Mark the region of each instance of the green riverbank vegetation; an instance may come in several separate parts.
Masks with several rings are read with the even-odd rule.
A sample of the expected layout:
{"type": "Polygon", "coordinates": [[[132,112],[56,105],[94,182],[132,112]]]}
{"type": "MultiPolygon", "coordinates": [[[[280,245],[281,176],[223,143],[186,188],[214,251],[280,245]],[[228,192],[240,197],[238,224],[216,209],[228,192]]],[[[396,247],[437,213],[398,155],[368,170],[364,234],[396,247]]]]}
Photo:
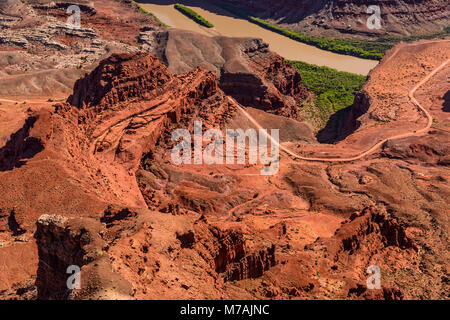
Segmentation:
{"type": "Polygon", "coordinates": [[[287,60],[286,62],[294,66],[298,71],[302,77],[302,83],[315,94],[316,98],[313,109],[309,111],[309,118],[319,125],[319,127],[324,125],[332,114],[353,105],[354,98],[366,81],[367,77],[351,73],[339,71],[328,67],[314,65],[299,61],[293,61],[287,60]]]}
{"type": "Polygon", "coordinates": [[[199,24],[208,28],[212,28],[215,26],[214,25],[193,10],[183,5],[177,3],[177,4],[174,5],[175,9],[176,9],[185,15],[199,24]]]}

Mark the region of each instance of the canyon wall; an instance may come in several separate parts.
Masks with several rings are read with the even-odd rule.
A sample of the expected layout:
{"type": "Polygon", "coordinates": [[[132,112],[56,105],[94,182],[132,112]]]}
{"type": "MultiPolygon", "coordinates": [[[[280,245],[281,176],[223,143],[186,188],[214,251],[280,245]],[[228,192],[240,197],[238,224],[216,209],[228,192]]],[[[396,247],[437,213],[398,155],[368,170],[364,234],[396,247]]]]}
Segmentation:
{"type": "Polygon", "coordinates": [[[268,1],[247,1],[225,0],[224,2],[249,10],[257,17],[263,18],[297,31],[309,32],[318,35],[340,36],[348,34],[354,34],[366,36],[407,35],[423,35],[441,32],[449,23],[449,10],[447,1],[435,0],[422,0],[418,1],[398,0],[392,1],[378,0],[369,2],[358,0],[345,1],[341,0],[335,1],[323,0],[319,1],[309,0],[286,0],[274,2],[268,1]],[[377,5],[381,8],[382,29],[368,29],[366,22],[370,15],[366,12],[369,5],[377,5]]]}
{"type": "Polygon", "coordinates": [[[301,120],[298,109],[312,93],[302,84],[301,77],[295,68],[287,64],[282,57],[270,51],[267,43],[260,39],[217,37],[210,38],[200,34],[183,30],[170,30],[163,33],[152,30],[141,32],[140,37],[145,47],[167,64],[169,70],[175,73],[185,72],[198,66],[205,68],[215,73],[218,77],[219,85],[224,92],[234,98],[241,104],[261,109],[267,112],[292,118],[297,120],[301,120]]]}

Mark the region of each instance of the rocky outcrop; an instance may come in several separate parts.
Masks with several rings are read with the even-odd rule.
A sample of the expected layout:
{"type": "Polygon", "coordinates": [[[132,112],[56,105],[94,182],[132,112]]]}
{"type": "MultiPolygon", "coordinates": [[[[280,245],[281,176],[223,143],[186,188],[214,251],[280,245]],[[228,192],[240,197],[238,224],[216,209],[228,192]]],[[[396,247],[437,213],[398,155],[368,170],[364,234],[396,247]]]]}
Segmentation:
{"type": "Polygon", "coordinates": [[[407,160],[416,162],[419,161],[431,164],[436,164],[444,166],[448,166],[449,162],[450,146],[446,142],[447,136],[446,132],[435,130],[430,137],[421,137],[414,139],[404,139],[389,141],[383,146],[382,155],[389,158],[407,160]]]}
{"type": "Polygon", "coordinates": [[[224,281],[228,281],[241,280],[251,278],[257,278],[262,276],[264,272],[275,266],[277,263],[275,256],[275,247],[273,244],[272,247],[260,250],[247,255],[243,257],[237,261],[229,264],[226,269],[224,277],[224,281]]]}
{"type": "Polygon", "coordinates": [[[28,42],[26,38],[24,37],[4,34],[0,36],[0,44],[4,44],[10,46],[15,46],[23,48],[27,48],[28,46],[28,42]]]}
{"type": "Polygon", "coordinates": [[[218,225],[211,224],[204,215],[199,220],[195,221],[193,228],[181,233],[177,233],[177,238],[180,243],[182,250],[187,249],[196,251],[207,263],[213,269],[210,271],[215,273],[217,278],[221,279],[225,282],[247,279],[258,278],[277,264],[275,245],[264,248],[253,248],[249,247],[241,230],[235,229],[228,229],[218,225]]]}
{"type": "Polygon", "coordinates": [[[162,87],[175,79],[157,59],[151,56],[140,54],[135,55],[129,54],[123,54],[113,56],[100,62],[99,66],[92,72],[76,82],[74,88],[74,94],[67,99],[69,103],[80,108],[90,107],[105,108],[123,102],[134,99],[143,99],[147,96],[151,95],[156,89],[162,87]]]}
{"type": "Polygon", "coordinates": [[[291,118],[301,120],[299,113],[299,108],[310,93],[302,84],[301,77],[297,70],[292,66],[286,63],[282,57],[268,51],[268,45],[261,40],[257,39],[244,44],[243,52],[247,57],[247,62],[251,72],[247,74],[228,72],[226,68],[222,74],[220,80],[220,86],[226,93],[234,97],[237,101],[246,106],[252,106],[263,110],[269,112],[291,118]]]}
{"type": "MultiPolygon", "coordinates": [[[[229,104],[224,95],[220,90],[213,74],[198,68],[187,74],[176,76],[172,75],[158,60],[150,55],[142,53],[114,55],[104,61],[90,74],[79,80],[75,85],[74,94],[68,98],[68,103],[80,109],[80,121],[88,124],[88,133],[95,141],[95,153],[97,157],[114,157],[125,163],[132,168],[136,168],[141,158],[145,154],[150,153],[158,141],[164,141],[167,136],[163,135],[172,127],[183,123],[192,128],[195,114],[204,119],[205,126],[222,122],[233,113],[234,108],[229,104]],[[103,131],[98,128],[104,120],[110,131],[103,131]],[[213,108],[217,117],[213,118],[209,113],[213,108]],[[214,104],[205,105],[208,100],[215,100],[214,104]],[[131,121],[128,126],[120,126],[127,121],[131,121]],[[190,115],[189,120],[184,116],[190,115]]],[[[58,112],[66,112],[67,106],[58,106],[58,112]]]]}
{"type": "Polygon", "coordinates": [[[302,85],[301,77],[295,68],[285,62],[283,58],[269,50],[268,44],[260,39],[216,37],[211,38],[197,33],[183,30],[171,30],[162,32],[149,31],[141,36],[142,41],[149,44],[149,50],[167,64],[169,70],[175,73],[185,72],[200,65],[213,72],[217,75],[220,87],[225,93],[233,97],[241,104],[261,109],[268,112],[300,120],[299,107],[311,93],[302,85]]]}
{"type": "Polygon", "coordinates": [[[58,36],[63,36],[76,37],[84,39],[97,37],[97,35],[93,29],[89,28],[71,28],[67,26],[67,24],[56,20],[39,26],[31,31],[29,30],[22,32],[17,32],[17,30],[8,30],[0,35],[0,44],[3,44],[13,46],[18,46],[24,48],[31,48],[33,43],[37,43],[43,45],[47,48],[52,48],[60,51],[69,49],[69,47],[62,43],[56,41],[54,38],[58,36]]]}
{"type": "MultiPolygon", "coordinates": [[[[216,126],[226,120],[235,110],[218,87],[214,74],[198,68],[187,74],[174,76],[155,58],[147,54],[131,54],[114,55],[101,63],[98,68],[77,83],[73,96],[65,103],[59,103],[48,109],[37,111],[30,111],[30,115],[23,128],[18,131],[0,151],[2,162],[2,171],[9,175],[21,174],[11,169],[20,167],[30,157],[46,160],[49,156],[58,163],[51,168],[54,173],[61,169],[78,177],[80,182],[71,198],[78,202],[79,191],[95,190],[88,205],[104,207],[105,202],[120,203],[127,202],[134,206],[145,207],[145,202],[138,203],[141,196],[134,174],[143,154],[151,153],[158,141],[164,142],[174,127],[181,125],[191,127],[194,119],[203,118],[205,125],[216,126]],[[101,184],[90,172],[103,175],[101,184]],[[114,200],[110,197],[115,195],[119,197],[114,200]],[[116,188],[118,193],[110,191],[116,188]]],[[[104,244],[97,239],[99,232],[86,227],[91,219],[74,220],[67,217],[42,216],[37,222],[36,239],[39,250],[39,264],[36,283],[39,298],[64,298],[68,296],[66,268],[71,265],[86,266],[93,278],[87,277],[96,283],[98,267],[93,267],[91,254],[97,255],[104,244]]],[[[104,214],[96,210],[88,209],[80,214],[98,216],[93,228],[104,222],[107,234],[120,232],[128,227],[127,222],[131,217],[134,222],[136,217],[128,210],[104,209],[104,214]]],[[[71,184],[70,179],[61,178],[44,187],[41,192],[52,192],[45,187],[67,190],[67,184],[71,184]]],[[[34,174],[35,185],[40,185],[39,179],[47,175],[39,164],[34,174]]],[[[33,213],[28,212],[25,225],[13,226],[15,232],[20,232],[22,227],[27,228],[33,213]]],[[[107,260],[97,263],[109,273],[111,268],[107,260]]],[[[92,296],[95,288],[84,288],[90,292],[82,294],[92,296]]],[[[2,208],[7,205],[8,198],[2,198],[2,208]]],[[[107,235],[108,242],[117,237],[107,235]]],[[[17,210],[22,210],[19,203],[17,210]]]]}
{"type": "Polygon", "coordinates": [[[418,248],[414,242],[408,237],[404,226],[394,219],[388,217],[387,214],[374,207],[369,207],[360,212],[355,213],[350,216],[335,233],[334,237],[327,239],[317,239],[316,243],[310,246],[311,249],[320,246],[326,246],[326,250],[334,261],[339,261],[347,259],[351,255],[355,255],[360,250],[365,250],[365,256],[361,256],[360,258],[367,261],[374,255],[380,251],[382,247],[397,247],[403,250],[410,250],[417,252],[418,248]]]}
{"type": "Polygon", "coordinates": [[[369,94],[363,89],[355,96],[354,102],[352,106],[348,112],[346,117],[339,131],[340,135],[340,139],[346,137],[358,129],[361,123],[358,119],[368,111],[371,104],[371,98],[369,94]]]}
{"type": "Polygon", "coordinates": [[[89,15],[95,15],[96,11],[94,7],[94,3],[88,0],[72,0],[71,2],[65,1],[61,1],[39,0],[32,3],[32,7],[36,9],[46,10],[57,9],[66,10],[71,5],[77,5],[82,13],[89,15]]]}
{"type": "Polygon", "coordinates": [[[49,1],[45,0],[31,1],[7,1],[1,2],[0,15],[0,44],[2,56],[17,56],[21,59],[19,63],[14,63],[11,57],[1,64],[0,95],[10,97],[14,96],[22,99],[47,97],[52,100],[66,98],[72,91],[74,82],[83,74],[92,70],[101,60],[115,52],[134,52],[139,50],[137,39],[141,27],[149,27],[162,28],[154,18],[139,11],[131,1],[98,0],[94,1],[81,0],[65,1],[49,1]],[[69,15],[66,11],[70,5],[77,5],[81,11],[81,24],[79,28],[74,28],[67,24],[69,15]]]}
{"type": "Polygon", "coordinates": [[[45,158],[47,154],[58,154],[61,161],[69,161],[67,167],[79,172],[87,172],[93,167],[99,168],[104,167],[104,186],[107,190],[116,186],[120,189],[124,189],[126,185],[136,192],[133,198],[142,204],[143,200],[133,175],[138,166],[143,155],[151,153],[157,143],[171,143],[170,136],[173,128],[181,126],[192,129],[194,119],[202,119],[205,128],[219,126],[232,116],[235,110],[219,87],[214,74],[198,68],[186,74],[174,76],[155,58],[146,53],[114,55],[101,63],[93,72],[77,82],[73,95],[69,98],[67,103],[58,103],[52,108],[31,113],[23,128],[13,135],[0,152],[1,170],[5,171],[21,165],[24,160],[38,155],[45,158]],[[118,169],[121,177],[129,182],[123,185],[124,181],[118,182],[118,169]],[[104,160],[118,165],[104,166],[104,160]],[[60,134],[52,134],[56,129],[60,134]]]}
{"type": "Polygon", "coordinates": [[[79,268],[91,261],[86,257],[86,251],[85,247],[92,242],[92,235],[84,228],[74,228],[69,226],[68,219],[62,216],[56,216],[42,215],[37,222],[37,230],[35,236],[38,245],[39,263],[37,274],[36,283],[39,299],[64,299],[68,297],[71,290],[67,285],[67,280],[69,276],[66,272],[70,266],[75,266],[79,268]]]}
{"type": "Polygon", "coordinates": [[[368,289],[366,282],[367,278],[366,269],[370,266],[375,266],[385,271],[388,267],[380,262],[389,259],[397,260],[397,264],[392,267],[401,268],[402,263],[406,260],[415,260],[419,249],[412,239],[406,234],[406,228],[394,219],[389,217],[380,209],[372,206],[353,214],[346,220],[342,222],[342,226],[336,230],[335,234],[329,238],[318,238],[313,244],[304,247],[314,253],[315,260],[313,269],[317,269],[317,276],[328,278],[337,276],[346,278],[350,276],[353,280],[348,280],[343,290],[347,292],[347,298],[354,298],[395,300],[404,298],[404,293],[396,287],[389,286],[386,282],[387,277],[383,277],[383,281],[380,288],[368,289]],[[321,252],[318,256],[316,252],[321,252]]]}
{"type": "Polygon", "coordinates": [[[214,260],[215,268],[216,272],[221,273],[226,272],[229,265],[243,258],[246,254],[246,249],[245,242],[243,238],[241,233],[234,231],[223,232],[219,229],[215,228],[211,228],[210,230],[212,234],[218,243],[218,248],[215,255],[214,260]]]}
{"type": "MultiPolygon", "coordinates": [[[[417,251],[418,249],[412,240],[407,237],[404,227],[399,224],[396,220],[388,218],[385,214],[380,213],[376,208],[373,207],[364,209],[361,213],[356,213],[350,216],[349,221],[340,228],[336,233],[336,238],[341,240],[337,240],[338,247],[336,247],[335,259],[339,259],[341,254],[345,252],[351,254],[358,250],[364,237],[375,234],[385,247],[391,246],[395,246],[405,250],[410,249],[417,251]]],[[[379,250],[379,246],[375,246],[375,251],[379,250]]]]}
{"type": "Polygon", "coordinates": [[[0,3],[0,14],[9,15],[7,16],[15,17],[20,16],[21,11],[25,8],[22,2],[18,0],[5,0],[0,3]]]}
{"type": "MultiPolygon", "coordinates": [[[[35,236],[38,248],[39,262],[35,285],[37,289],[37,299],[130,299],[132,292],[131,284],[111,267],[110,261],[119,257],[111,257],[109,250],[118,238],[134,228],[128,229],[126,225],[121,228],[113,230],[99,221],[94,219],[69,218],[58,215],[42,215],[37,222],[37,228],[35,236]],[[115,281],[113,286],[107,285],[111,280],[115,281]]],[[[121,212],[129,210],[121,207],[121,212]]],[[[133,227],[137,226],[134,222],[133,227]]]]}
{"type": "Polygon", "coordinates": [[[195,229],[177,237],[182,243],[182,247],[187,247],[197,249],[201,256],[208,261],[214,261],[214,271],[222,278],[224,282],[238,280],[248,279],[261,277],[264,273],[273,267],[278,263],[275,253],[275,244],[268,248],[254,249],[250,249],[244,239],[242,232],[237,230],[229,229],[222,230],[220,227],[208,225],[204,217],[203,220],[196,221],[195,229]],[[208,231],[204,231],[205,226],[208,231]]]}

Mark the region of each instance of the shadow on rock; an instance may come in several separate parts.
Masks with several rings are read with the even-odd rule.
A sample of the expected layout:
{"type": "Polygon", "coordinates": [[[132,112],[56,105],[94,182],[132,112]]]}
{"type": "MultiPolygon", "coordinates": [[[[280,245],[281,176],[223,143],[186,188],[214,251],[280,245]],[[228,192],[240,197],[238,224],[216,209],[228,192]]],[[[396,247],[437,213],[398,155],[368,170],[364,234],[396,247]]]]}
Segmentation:
{"type": "Polygon", "coordinates": [[[36,117],[29,117],[22,128],[14,134],[11,137],[4,147],[0,148],[0,171],[6,171],[23,166],[27,162],[23,159],[30,159],[43,150],[43,146],[41,142],[37,137],[29,137],[30,131],[37,119],[36,117]]]}
{"type": "Polygon", "coordinates": [[[444,97],[443,110],[445,112],[450,112],[450,90],[449,90],[444,94],[443,99],[444,97]]]}

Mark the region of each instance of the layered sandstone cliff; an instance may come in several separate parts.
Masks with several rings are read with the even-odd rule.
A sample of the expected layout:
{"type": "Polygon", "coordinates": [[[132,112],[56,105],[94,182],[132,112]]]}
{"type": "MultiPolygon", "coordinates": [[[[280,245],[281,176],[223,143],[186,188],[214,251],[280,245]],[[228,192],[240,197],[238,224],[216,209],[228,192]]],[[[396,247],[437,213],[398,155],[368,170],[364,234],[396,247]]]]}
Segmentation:
{"type": "Polygon", "coordinates": [[[313,94],[301,83],[301,77],[295,68],[285,62],[283,58],[269,50],[268,44],[260,39],[242,38],[214,37],[212,38],[193,32],[176,29],[162,32],[154,31],[143,31],[140,35],[142,43],[154,54],[167,64],[169,70],[175,73],[185,72],[198,66],[204,67],[217,75],[220,87],[227,94],[233,97],[240,103],[246,106],[254,107],[275,114],[301,120],[299,110],[306,98],[313,94]]]}

